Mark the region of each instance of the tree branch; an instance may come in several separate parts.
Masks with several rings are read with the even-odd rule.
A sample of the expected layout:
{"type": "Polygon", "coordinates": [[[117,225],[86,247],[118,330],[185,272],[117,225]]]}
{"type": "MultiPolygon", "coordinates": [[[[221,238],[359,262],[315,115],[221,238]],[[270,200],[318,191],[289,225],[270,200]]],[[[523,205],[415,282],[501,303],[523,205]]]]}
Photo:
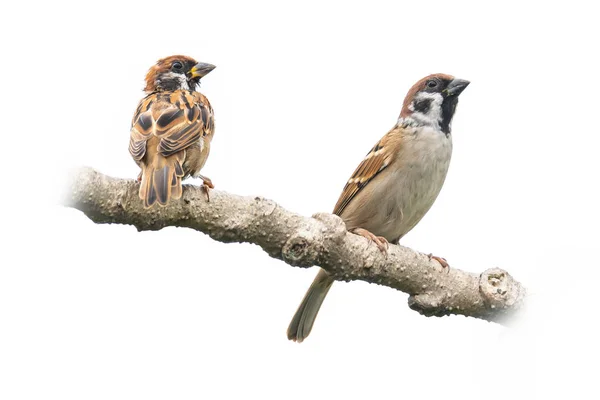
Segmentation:
{"type": "Polygon", "coordinates": [[[114,223],[134,225],[138,230],[158,230],[168,226],[188,227],[207,234],[215,240],[223,242],[245,242],[257,244],[272,257],[279,259],[290,265],[302,267],[321,266],[337,280],[347,281],[361,280],[390,287],[409,294],[408,306],[426,316],[440,316],[456,314],[504,323],[522,307],[526,293],[525,288],[505,271],[497,268],[487,270],[480,274],[465,272],[455,268],[443,269],[438,262],[423,254],[402,246],[391,245],[386,256],[364,238],[347,232],[343,221],[337,216],[326,213],[318,213],[309,218],[287,211],[273,201],[259,197],[244,197],[216,190],[210,190],[210,203],[201,188],[185,184],[182,198],[163,208],[144,209],[138,195],[139,184],[134,181],[112,178],[88,168],[81,168],[73,175],[65,205],[80,210],[96,223],[114,223]]]}

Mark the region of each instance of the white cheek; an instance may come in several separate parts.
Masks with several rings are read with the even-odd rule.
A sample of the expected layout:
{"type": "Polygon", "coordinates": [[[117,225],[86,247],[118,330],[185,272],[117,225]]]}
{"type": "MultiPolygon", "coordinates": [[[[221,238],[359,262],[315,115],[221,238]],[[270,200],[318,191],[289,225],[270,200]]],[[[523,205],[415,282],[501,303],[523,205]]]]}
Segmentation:
{"type": "Polygon", "coordinates": [[[180,74],[179,78],[181,89],[185,90],[189,90],[189,87],[188,82],[185,76],[181,76],[180,74]]]}
{"type": "Polygon", "coordinates": [[[163,77],[168,79],[169,80],[177,80],[179,84],[180,89],[187,90],[189,90],[189,85],[185,75],[171,72],[169,72],[165,74],[164,73],[163,77]]]}
{"type": "Polygon", "coordinates": [[[418,100],[426,99],[430,99],[431,101],[429,109],[427,113],[415,112],[414,109],[413,103],[409,104],[409,109],[413,112],[411,117],[419,123],[423,125],[426,125],[438,128],[440,128],[440,123],[442,119],[442,110],[441,106],[443,102],[443,96],[439,93],[431,93],[421,92],[416,95],[415,99],[418,100]]]}

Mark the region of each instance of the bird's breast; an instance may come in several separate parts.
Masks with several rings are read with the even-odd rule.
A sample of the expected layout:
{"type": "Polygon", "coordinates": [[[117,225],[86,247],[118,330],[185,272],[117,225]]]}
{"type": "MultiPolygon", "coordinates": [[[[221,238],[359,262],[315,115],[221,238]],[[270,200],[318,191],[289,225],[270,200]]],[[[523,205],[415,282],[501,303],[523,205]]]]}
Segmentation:
{"type": "Polygon", "coordinates": [[[420,128],[408,133],[399,150],[396,161],[389,166],[389,171],[381,176],[381,181],[375,185],[372,194],[373,207],[369,216],[359,223],[378,236],[382,236],[394,243],[411,230],[422,218],[432,206],[442,187],[446,177],[451,157],[452,147],[451,136],[447,136],[442,132],[427,128],[420,128]]]}

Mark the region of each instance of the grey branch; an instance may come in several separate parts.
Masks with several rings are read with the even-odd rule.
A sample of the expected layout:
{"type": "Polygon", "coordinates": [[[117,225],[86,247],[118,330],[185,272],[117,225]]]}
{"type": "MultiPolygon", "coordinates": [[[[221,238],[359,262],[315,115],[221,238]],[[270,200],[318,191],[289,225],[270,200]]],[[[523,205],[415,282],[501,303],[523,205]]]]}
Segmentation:
{"type": "Polygon", "coordinates": [[[364,238],[346,231],[344,222],[337,216],[326,213],[318,213],[309,218],[288,211],[273,201],[260,197],[244,197],[216,190],[210,190],[210,202],[200,187],[185,185],[181,199],[170,203],[167,207],[155,207],[146,211],[138,196],[138,182],[109,177],[89,168],[81,168],[73,174],[65,204],[81,211],[96,223],[113,223],[134,225],[138,230],[157,230],[168,226],[187,227],[207,234],[215,240],[222,242],[246,242],[258,245],[269,255],[293,266],[303,267],[320,266],[337,280],[346,281],[361,280],[390,287],[409,294],[408,306],[426,316],[463,315],[502,323],[506,322],[522,308],[526,294],[525,288],[505,271],[497,268],[489,269],[480,274],[469,273],[453,267],[445,269],[426,255],[403,246],[391,245],[386,255],[364,238]]]}

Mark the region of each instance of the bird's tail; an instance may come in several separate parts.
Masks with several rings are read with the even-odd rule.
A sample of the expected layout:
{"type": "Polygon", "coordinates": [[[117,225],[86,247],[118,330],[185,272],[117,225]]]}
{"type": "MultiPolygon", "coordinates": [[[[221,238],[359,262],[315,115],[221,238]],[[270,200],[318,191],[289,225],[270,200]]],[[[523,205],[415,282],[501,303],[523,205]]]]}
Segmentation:
{"type": "Polygon", "coordinates": [[[287,333],[288,339],[298,342],[302,342],[310,333],[319,310],[330,288],[334,281],[325,270],[321,269],[314,280],[304,297],[301,303],[291,321],[287,333]]]}
{"type": "Polygon", "coordinates": [[[170,199],[179,199],[182,194],[182,186],[181,182],[184,174],[179,154],[176,154],[166,157],[159,155],[155,158],[151,164],[142,166],[142,178],[139,192],[139,196],[143,201],[145,208],[149,208],[157,202],[162,206],[167,205],[170,199]]]}

